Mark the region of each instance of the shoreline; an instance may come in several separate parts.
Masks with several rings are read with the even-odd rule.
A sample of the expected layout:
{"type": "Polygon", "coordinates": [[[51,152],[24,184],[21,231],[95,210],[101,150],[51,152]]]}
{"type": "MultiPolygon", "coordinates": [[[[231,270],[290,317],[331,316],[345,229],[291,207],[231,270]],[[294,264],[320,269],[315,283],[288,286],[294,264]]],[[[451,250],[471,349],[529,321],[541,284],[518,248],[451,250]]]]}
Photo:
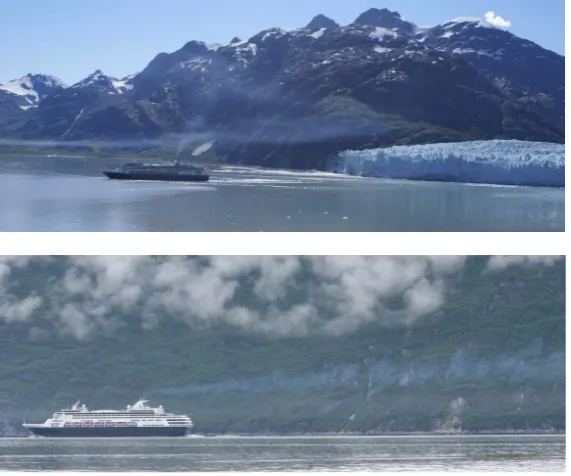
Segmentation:
{"type": "Polygon", "coordinates": [[[448,432],[444,431],[428,432],[388,432],[384,433],[368,432],[336,432],[314,433],[299,433],[283,434],[261,433],[201,434],[189,435],[186,437],[218,437],[261,438],[333,438],[360,437],[364,438],[373,437],[445,437],[468,436],[548,436],[565,436],[567,432],[558,430],[523,430],[517,431],[495,430],[478,432],[474,431],[452,431],[448,432]]]}
{"type": "MultiPolygon", "coordinates": [[[[259,168],[270,171],[286,171],[300,173],[316,172],[321,173],[328,173],[345,177],[357,177],[367,179],[403,181],[410,182],[456,184],[461,184],[475,186],[490,186],[540,189],[565,190],[565,185],[524,183],[518,184],[508,183],[504,181],[490,182],[463,181],[459,179],[433,176],[423,176],[403,178],[395,177],[381,177],[370,175],[354,175],[350,173],[333,172],[323,169],[287,169],[257,165],[247,165],[213,161],[200,161],[200,157],[189,157],[183,160],[195,159],[189,162],[205,167],[232,167],[259,168]]],[[[19,153],[0,149],[0,165],[3,158],[17,160],[23,158],[66,159],[115,161],[119,162],[153,160],[174,160],[174,156],[154,154],[121,154],[116,151],[109,155],[105,155],[100,152],[94,153],[84,151],[80,154],[67,154],[49,153],[38,151],[28,151],[19,153]]]]}
{"type": "MultiPolygon", "coordinates": [[[[566,436],[566,432],[561,430],[517,430],[511,431],[503,430],[477,431],[452,431],[448,432],[444,431],[430,432],[389,432],[385,433],[349,432],[302,433],[281,434],[265,433],[227,433],[220,434],[198,433],[191,433],[181,438],[242,438],[246,439],[263,438],[289,439],[318,438],[417,438],[438,437],[504,437],[508,436],[521,437],[547,437],[551,436],[556,437],[566,436]]],[[[44,437],[37,437],[30,434],[26,435],[21,434],[12,436],[0,435],[0,439],[41,439],[44,437]]],[[[120,439],[122,438],[103,437],[97,438],[89,437],[77,438],[78,439],[120,439]]],[[[140,437],[139,439],[154,439],[151,437],[140,437]]],[[[65,437],[54,439],[70,439],[65,437]]]]}

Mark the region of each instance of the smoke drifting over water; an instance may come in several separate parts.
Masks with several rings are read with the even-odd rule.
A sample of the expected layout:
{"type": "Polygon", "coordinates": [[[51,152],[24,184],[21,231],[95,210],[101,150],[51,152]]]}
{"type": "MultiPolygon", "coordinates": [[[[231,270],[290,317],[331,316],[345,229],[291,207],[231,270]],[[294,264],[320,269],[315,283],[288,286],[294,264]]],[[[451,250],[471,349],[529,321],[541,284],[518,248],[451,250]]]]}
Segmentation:
{"type": "MultiPolygon", "coordinates": [[[[66,149],[98,149],[102,150],[175,148],[179,155],[186,149],[213,140],[229,141],[244,144],[267,145],[284,145],[284,131],[288,131],[287,141],[288,145],[297,144],[304,144],[325,141],[355,138],[366,136],[361,123],[346,122],[340,124],[336,121],[324,122],[323,118],[318,121],[308,119],[295,121],[285,120],[273,120],[271,126],[267,124],[263,134],[258,134],[260,127],[259,121],[243,119],[239,127],[233,126],[222,129],[208,127],[204,119],[198,118],[192,121],[188,121],[184,132],[165,134],[154,138],[110,139],[56,140],[38,140],[0,139],[0,147],[6,147],[27,149],[31,148],[51,150],[55,148],[66,149]],[[360,132],[355,132],[358,125],[360,132]]],[[[378,126],[371,126],[370,134],[378,133],[378,126]]]]}
{"type": "MultiPolygon", "coordinates": [[[[351,333],[367,323],[375,322],[387,326],[407,326],[438,310],[445,302],[450,281],[465,268],[467,257],[247,257],[111,257],[8,257],[0,258],[0,319],[6,322],[27,321],[33,326],[38,315],[48,319],[61,332],[82,340],[99,331],[112,331],[122,325],[123,317],[129,314],[139,316],[143,327],[149,329],[160,326],[167,316],[185,322],[190,329],[202,329],[217,325],[228,325],[241,330],[276,337],[301,337],[314,334],[339,335],[351,333]],[[36,260],[65,264],[61,273],[43,281],[40,289],[16,293],[15,286],[23,284],[16,277],[36,260]]],[[[517,265],[550,266],[562,257],[490,257],[485,272],[493,272],[517,265]]]]}
{"type": "Polygon", "coordinates": [[[182,137],[175,136],[162,139],[144,139],[122,140],[111,141],[103,140],[100,141],[96,140],[91,141],[85,140],[80,140],[76,141],[70,140],[66,141],[50,140],[27,140],[5,139],[0,139],[0,147],[29,148],[47,149],[60,148],[65,148],[69,149],[82,148],[114,149],[129,148],[155,148],[163,146],[172,146],[177,144],[183,139],[196,141],[207,138],[207,135],[198,133],[193,135],[186,135],[182,137]]]}

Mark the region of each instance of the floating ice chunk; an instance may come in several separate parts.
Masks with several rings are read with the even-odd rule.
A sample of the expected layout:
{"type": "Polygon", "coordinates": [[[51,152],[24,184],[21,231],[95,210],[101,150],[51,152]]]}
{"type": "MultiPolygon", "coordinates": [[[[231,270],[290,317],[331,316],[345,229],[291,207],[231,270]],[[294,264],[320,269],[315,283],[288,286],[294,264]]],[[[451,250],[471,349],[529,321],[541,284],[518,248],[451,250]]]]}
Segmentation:
{"type": "Polygon", "coordinates": [[[374,149],[359,151],[346,151],[339,154],[340,172],[355,175],[399,179],[529,186],[565,187],[565,146],[561,144],[519,141],[515,140],[491,140],[481,141],[405,146],[397,146],[384,149],[374,149]]]}

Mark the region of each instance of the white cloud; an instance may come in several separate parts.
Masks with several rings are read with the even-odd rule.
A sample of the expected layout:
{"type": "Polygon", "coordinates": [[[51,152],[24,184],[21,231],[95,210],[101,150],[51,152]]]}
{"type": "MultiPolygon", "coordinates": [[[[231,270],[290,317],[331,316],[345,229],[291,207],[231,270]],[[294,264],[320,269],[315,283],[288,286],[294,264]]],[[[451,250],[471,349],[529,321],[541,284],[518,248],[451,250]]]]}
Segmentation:
{"type": "Polygon", "coordinates": [[[490,11],[485,14],[485,20],[492,25],[496,27],[503,28],[510,28],[512,25],[512,23],[498,15],[496,15],[494,11],[490,11]]]}
{"type": "Polygon", "coordinates": [[[6,322],[21,321],[27,320],[42,304],[42,298],[33,293],[23,298],[19,298],[10,294],[8,280],[13,269],[25,267],[29,262],[31,258],[27,257],[11,256],[0,256],[0,319],[4,319],[6,322]]]}
{"type": "MultiPolygon", "coordinates": [[[[64,333],[83,339],[95,332],[111,332],[125,324],[125,319],[137,319],[143,328],[152,329],[163,324],[168,317],[184,322],[191,329],[201,329],[221,324],[228,325],[245,331],[275,336],[306,336],[312,334],[341,335],[351,333],[371,321],[386,326],[406,326],[438,310],[445,303],[449,279],[464,269],[466,257],[427,256],[423,257],[260,257],[206,257],[189,259],[182,257],[66,257],[64,272],[45,280],[40,296],[33,292],[25,296],[12,294],[12,288],[16,282],[15,271],[30,264],[30,259],[9,260],[0,258],[0,319],[8,322],[32,320],[38,311],[64,333]]],[[[487,271],[498,271],[514,265],[550,265],[561,257],[496,257],[488,259],[487,271]]],[[[35,335],[42,335],[30,322],[35,335]]]]}
{"type": "Polygon", "coordinates": [[[551,266],[564,258],[561,256],[492,256],[488,262],[487,267],[487,271],[501,271],[507,269],[508,267],[521,265],[530,266],[542,265],[545,266],[551,266]]]}

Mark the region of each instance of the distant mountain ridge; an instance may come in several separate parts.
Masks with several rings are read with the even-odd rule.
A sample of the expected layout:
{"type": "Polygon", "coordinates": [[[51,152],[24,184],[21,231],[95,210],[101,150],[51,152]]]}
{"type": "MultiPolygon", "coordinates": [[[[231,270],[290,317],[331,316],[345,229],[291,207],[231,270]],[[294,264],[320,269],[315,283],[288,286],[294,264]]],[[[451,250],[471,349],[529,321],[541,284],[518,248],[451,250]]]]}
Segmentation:
{"type": "Polygon", "coordinates": [[[324,15],[318,15],[303,29],[270,28],[247,39],[234,38],[229,45],[212,45],[192,40],[175,53],[160,53],[140,73],[118,80],[97,72],[67,89],[58,88],[24,112],[12,96],[0,96],[0,135],[28,139],[114,140],[165,137],[170,135],[208,132],[213,137],[216,154],[227,162],[301,168],[321,168],[332,155],[344,150],[439,142],[494,139],[514,139],[564,143],[564,57],[477,18],[459,18],[431,28],[420,28],[394,11],[373,8],[359,15],[354,23],[343,27],[324,15]]]}

